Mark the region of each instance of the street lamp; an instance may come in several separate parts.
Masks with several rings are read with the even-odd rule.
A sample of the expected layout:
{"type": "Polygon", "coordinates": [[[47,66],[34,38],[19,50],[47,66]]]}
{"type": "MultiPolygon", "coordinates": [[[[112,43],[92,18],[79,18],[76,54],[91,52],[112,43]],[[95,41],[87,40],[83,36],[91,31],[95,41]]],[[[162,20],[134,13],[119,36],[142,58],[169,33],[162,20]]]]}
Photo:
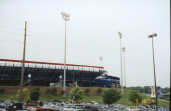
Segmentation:
{"type": "Polygon", "coordinates": [[[153,57],[153,61],[154,75],[154,79],[155,87],[156,101],[156,111],[158,111],[157,100],[157,94],[156,81],[155,69],[155,65],[154,54],[154,50],[153,41],[153,37],[156,37],[157,35],[157,33],[155,33],[151,35],[148,35],[148,38],[152,38],[152,45],[153,57]]]}
{"type": "Polygon", "coordinates": [[[29,85],[30,87],[31,78],[31,74],[28,74],[28,77],[29,85]]]}
{"type": "Polygon", "coordinates": [[[122,49],[124,53],[124,70],[125,82],[125,89],[126,87],[126,80],[125,67],[125,47],[122,48],[122,49]]]}
{"type": "Polygon", "coordinates": [[[62,96],[66,97],[65,92],[65,84],[66,80],[65,82],[66,78],[66,21],[69,21],[70,16],[71,15],[63,12],[61,12],[62,17],[65,21],[65,46],[64,59],[64,81],[63,85],[64,95],[62,96]]]}
{"type": "Polygon", "coordinates": [[[121,45],[121,41],[122,35],[119,31],[118,33],[120,38],[120,54],[121,58],[120,56],[121,60],[121,88],[123,94],[123,83],[122,70],[122,56],[121,45]]]}

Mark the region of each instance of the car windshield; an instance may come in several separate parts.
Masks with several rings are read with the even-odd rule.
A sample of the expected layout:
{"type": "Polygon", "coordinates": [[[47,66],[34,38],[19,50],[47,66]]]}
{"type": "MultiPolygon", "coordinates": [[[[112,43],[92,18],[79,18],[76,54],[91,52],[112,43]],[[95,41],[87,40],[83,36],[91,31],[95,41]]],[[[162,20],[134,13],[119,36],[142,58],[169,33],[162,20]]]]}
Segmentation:
{"type": "Polygon", "coordinates": [[[77,106],[76,105],[77,109],[82,109],[82,106],[77,106]]]}
{"type": "Polygon", "coordinates": [[[29,104],[29,106],[37,106],[37,104],[29,104]]]}
{"type": "Polygon", "coordinates": [[[5,106],[0,105],[0,108],[5,108],[5,106]]]}

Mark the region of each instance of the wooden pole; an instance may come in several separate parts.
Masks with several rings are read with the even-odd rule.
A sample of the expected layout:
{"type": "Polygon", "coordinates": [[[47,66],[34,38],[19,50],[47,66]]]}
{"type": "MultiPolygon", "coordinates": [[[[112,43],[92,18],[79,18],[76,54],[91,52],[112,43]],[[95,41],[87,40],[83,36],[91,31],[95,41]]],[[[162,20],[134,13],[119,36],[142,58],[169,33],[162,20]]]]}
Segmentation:
{"type": "Polygon", "coordinates": [[[22,65],[21,76],[20,88],[19,101],[20,102],[22,102],[22,94],[23,84],[24,70],[25,56],[26,42],[26,31],[27,25],[27,21],[25,21],[25,30],[24,43],[23,57],[22,65]]]}

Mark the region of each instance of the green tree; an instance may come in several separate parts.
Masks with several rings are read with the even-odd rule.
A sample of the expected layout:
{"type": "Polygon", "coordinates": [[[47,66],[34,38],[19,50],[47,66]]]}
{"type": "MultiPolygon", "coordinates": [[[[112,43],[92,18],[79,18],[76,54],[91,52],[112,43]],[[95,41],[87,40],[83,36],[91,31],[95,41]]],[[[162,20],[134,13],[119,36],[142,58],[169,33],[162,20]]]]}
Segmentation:
{"type": "Polygon", "coordinates": [[[134,102],[136,107],[136,103],[141,103],[142,102],[142,98],[139,94],[138,91],[131,91],[129,94],[129,98],[128,96],[129,101],[133,102],[133,104],[134,102]]]}
{"type": "Polygon", "coordinates": [[[120,100],[122,96],[121,96],[120,92],[117,92],[117,90],[113,88],[112,88],[110,89],[109,89],[103,92],[105,93],[102,94],[103,100],[103,102],[107,104],[111,104],[116,102],[120,100]]]}
{"type": "Polygon", "coordinates": [[[65,92],[62,88],[60,91],[61,96],[62,94],[63,96],[65,92]]]}
{"type": "Polygon", "coordinates": [[[53,87],[52,86],[51,91],[53,94],[57,92],[57,88],[55,87],[53,87]]]}
{"type": "Polygon", "coordinates": [[[88,88],[87,87],[84,91],[86,94],[90,92],[90,89],[88,88]]]}
{"type": "Polygon", "coordinates": [[[33,90],[30,94],[30,99],[36,101],[36,103],[38,99],[39,101],[39,97],[40,95],[39,90],[33,90]]]}
{"type": "Polygon", "coordinates": [[[97,94],[98,92],[99,94],[102,93],[102,88],[98,88],[97,90],[97,94]]]}
{"type": "MultiPolygon", "coordinates": [[[[29,93],[28,88],[23,88],[22,91],[22,100],[26,99],[30,99],[29,98],[30,91],[29,93]]],[[[20,91],[21,90],[18,90],[16,96],[19,97],[20,91]]]]}
{"type": "Polygon", "coordinates": [[[137,90],[138,92],[143,93],[144,92],[144,88],[143,88],[139,86],[133,87],[134,86],[128,88],[132,90],[137,90]]]}
{"type": "Polygon", "coordinates": [[[143,89],[144,89],[144,93],[148,93],[149,95],[149,91],[151,94],[151,90],[150,86],[144,86],[143,89]]]}
{"type": "Polygon", "coordinates": [[[148,94],[151,94],[151,90],[150,91],[149,89],[148,94]]]}
{"type": "Polygon", "coordinates": [[[51,93],[51,89],[50,88],[46,88],[45,90],[45,94],[51,93]]]}
{"type": "Polygon", "coordinates": [[[162,89],[162,93],[165,94],[169,93],[170,92],[170,88],[168,87],[164,87],[166,88],[160,88],[162,89]]]}
{"type": "Polygon", "coordinates": [[[137,90],[141,93],[145,92],[144,91],[144,89],[142,87],[138,86],[137,85],[136,90],[137,90]]]}
{"type": "Polygon", "coordinates": [[[72,99],[73,99],[73,94],[75,97],[75,99],[74,100],[78,101],[83,99],[83,90],[81,90],[81,88],[77,86],[71,90],[69,94],[69,98],[72,99]]]}

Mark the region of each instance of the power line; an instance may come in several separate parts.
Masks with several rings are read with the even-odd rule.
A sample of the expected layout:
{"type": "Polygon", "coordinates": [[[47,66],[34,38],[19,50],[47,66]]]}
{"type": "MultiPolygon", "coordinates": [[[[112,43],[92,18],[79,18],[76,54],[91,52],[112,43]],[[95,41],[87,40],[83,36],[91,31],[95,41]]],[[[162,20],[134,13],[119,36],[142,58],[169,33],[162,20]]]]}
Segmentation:
{"type": "Polygon", "coordinates": [[[23,34],[12,32],[4,31],[0,31],[0,32],[11,33],[21,35],[25,35],[23,34]]]}
{"type": "MultiPolygon", "coordinates": [[[[97,56],[95,54],[97,54],[95,52],[100,52],[100,51],[95,51],[95,52],[93,51],[93,52],[89,52],[90,50],[89,51],[83,51],[82,48],[79,48],[77,47],[77,48],[75,48],[73,47],[74,45],[67,46],[67,48],[69,48],[69,49],[75,49],[81,51],[82,52],[88,53],[89,54],[97,56]]],[[[32,36],[31,35],[26,35],[35,38],[42,41],[48,42],[47,40],[38,37],[32,36]]],[[[108,54],[109,56],[113,54],[108,54]]],[[[48,37],[48,38],[52,38],[52,37],[48,37]]],[[[42,35],[42,34],[39,34],[39,35],[42,35]]],[[[54,40],[57,40],[53,38],[54,40]]],[[[53,41],[56,44],[55,41],[53,41]]],[[[52,43],[52,42],[49,42],[49,43],[52,43]]],[[[86,50],[88,50],[87,47],[86,50]]],[[[47,36],[45,36],[46,38],[47,36]]],[[[37,33],[38,34],[38,33],[37,33]]],[[[62,42],[63,42],[63,41],[62,42]]]]}
{"type": "Polygon", "coordinates": [[[15,43],[19,43],[23,44],[23,42],[18,42],[12,41],[0,40],[0,41],[5,42],[10,42],[15,43]]]}
{"type": "MultiPolygon", "coordinates": [[[[91,48],[91,50],[86,47],[84,47],[79,48],[76,46],[74,46],[75,44],[74,45],[70,43],[67,44],[69,44],[69,48],[68,46],[67,48],[79,50],[79,51],[84,52],[91,55],[98,56],[96,55],[97,53],[95,52],[101,52],[101,49],[100,51],[96,51],[98,50],[96,49],[91,48]],[[82,49],[84,48],[85,50],[82,49]]],[[[53,39],[57,41],[59,41],[63,42],[65,41],[58,40],[52,37],[51,37],[41,34],[31,31],[27,31],[38,35],[40,35],[48,38],[52,38],[49,40],[53,39]]],[[[50,42],[44,39],[37,37],[29,35],[27,35],[34,38],[38,38],[36,39],[47,42],[52,43],[52,42],[50,42]]],[[[107,59],[108,58],[113,58],[114,55],[110,54],[112,53],[106,52],[108,53],[104,53],[108,55],[107,59]]],[[[0,41],[7,42],[20,43],[24,44],[22,42],[18,42],[10,41],[0,40],[0,41]]],[[[23,34],[16,33],[14,32],[0,31],[1,32],[12,33],[21,35],[25,35],[23,34]]],[[[7,27],[9,28],[17,29],[19,28],[7,27]]],[[[133,65],[134,64],[138,64],[135,62],[133,64],[133,61],[131,61],[133,65]]],[[[44,48],[44,49],[49,50],[51,49],[44,48]]],[[[2,27],[6,27],[7,26],[0,26],[2,27]]],[[[39,46],[38,46],[36,47],[43,48],[39,46]]],[[[24,29],[20,29],[18,30],[22,30],[24,29]]],[[[74,56],[77,57],[79,56],[74,56]]],[[[56,41],[52,41],[54,42],[56,41]]],[[[68,53],[67,55],[69,55],[68,53]]],[[[84,57],[83,59],[85,59],[84,57]]],[[[143,65],[142,63],[141,65],[143,65]]],[[[128,64],[128,61],[127,62],[128,64]]]]}
{"type": "Polygon", "coordinates": [[[24,29],[17,28],[6,26],[0,26],[1,27],[9,28],[13,29],[24,30],[24,29]]]}
{"type": "MultiPolygon", "coordinates": [[[[58,41],[65,42],[58,39],[56,39],[52,37],[50,37],[46,35],[41,34],[36,32],[31,31],[27,31],[38,35],[40,35],[48,38],[52,38],[50,40],[52,39],[56,41],[58,41]]],[[[80,51],[81,48],[81,52],[83,48],[90,51],[89,48],[85,47],[81,47],[80,50],[77,46],[76,47],[75,49],[79,49],[80,51]]],[[[101,52],[103,50],[99,49],[98,50],[100,51],[97,51],[97,47],[96,49],[92,49],[92,47],[91,50],[93,50],[93,53],[96,52],[101,52]]],[[[74,45],[76,44],[66,43],[70,45],[71,46],[66,48],[70,48],[73,49],[70,47],[75,47],[74,45]]],[[[27,35],[32,37],[34,36],[31,35],[27,35]]],[[[42,40],[47,42],[47,40],[43,40],[42,38],[42,40]]],[[[34,38],[41,39],[37,37],[36,37],[34,38]]],[[[88,51],[83,51],[86,52],[88,51]]],[[[111,55],[110,53],[109,55],[111,55]]],[[[54,42],[54,41],[53,40],[53,42],[54,42]]],[[[80,47],[80,46],[79,45],[79,47],[80,47]]],[[[91,53],[92,53],[92,52],[91,52],[91,53]]]]}

